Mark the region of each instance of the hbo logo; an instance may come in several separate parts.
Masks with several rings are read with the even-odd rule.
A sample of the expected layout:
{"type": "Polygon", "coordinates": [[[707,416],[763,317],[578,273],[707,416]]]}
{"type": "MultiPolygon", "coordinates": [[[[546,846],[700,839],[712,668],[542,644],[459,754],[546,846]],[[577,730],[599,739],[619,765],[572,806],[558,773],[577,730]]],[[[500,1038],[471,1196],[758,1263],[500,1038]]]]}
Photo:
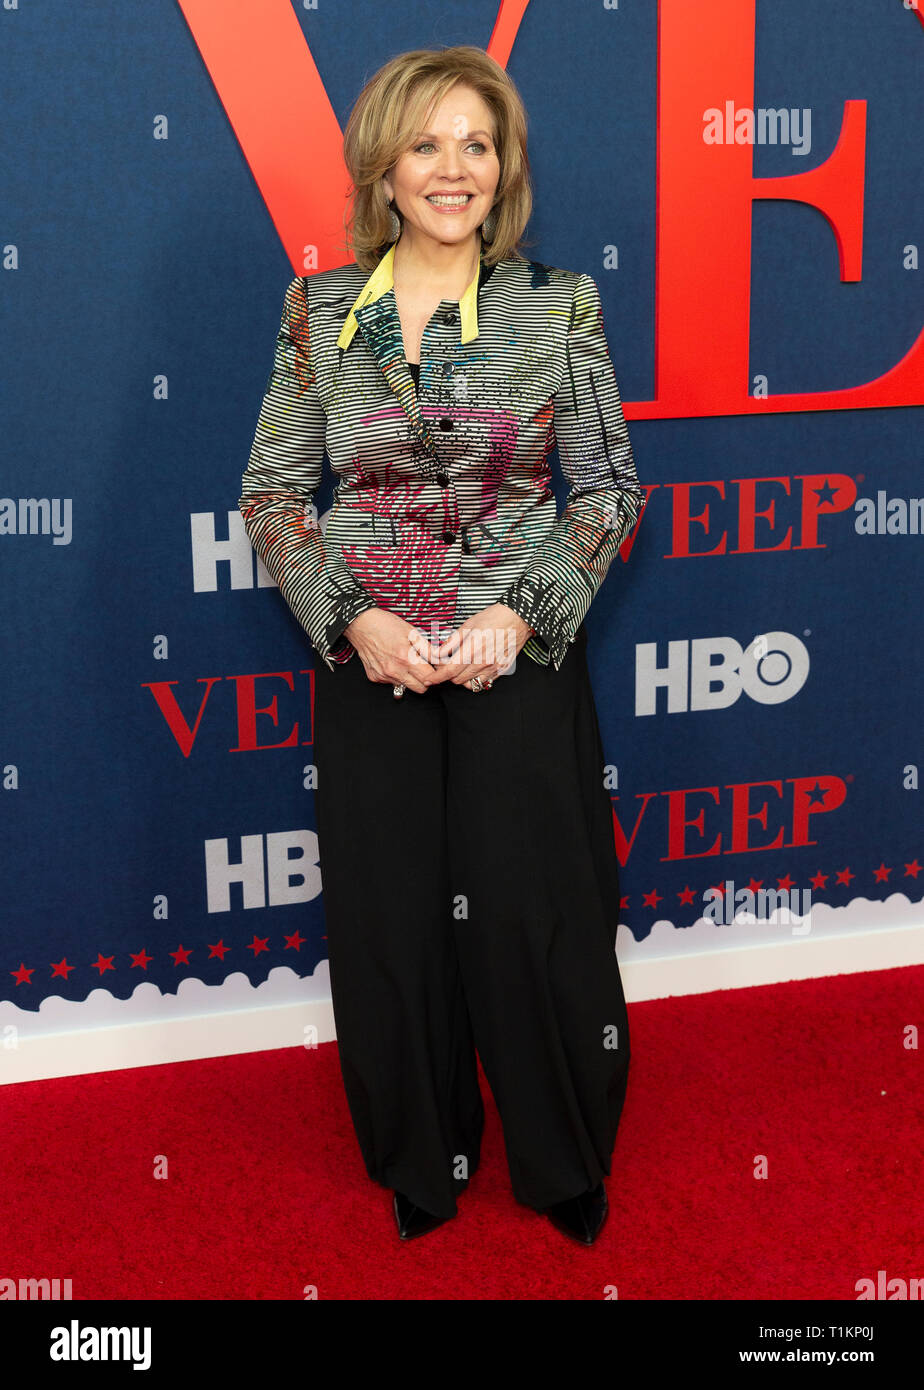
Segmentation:
{"type": "Polygon", "coordinates": [[[658,665],[657,643],[638,644],[636,648],[636,715],[654,715],[657,711],[657,689],[663,686],[667,691],[667,713],[726,708],[733,704],[743,692],[756,702],[767,705],[781,703],[791,698],[803,687],[809,671],[809,657],[804,643],[791,633],[775,631],[755,637],[745,650],[734,638],[726,636],[668,641],[666,665],[658,665]]]}

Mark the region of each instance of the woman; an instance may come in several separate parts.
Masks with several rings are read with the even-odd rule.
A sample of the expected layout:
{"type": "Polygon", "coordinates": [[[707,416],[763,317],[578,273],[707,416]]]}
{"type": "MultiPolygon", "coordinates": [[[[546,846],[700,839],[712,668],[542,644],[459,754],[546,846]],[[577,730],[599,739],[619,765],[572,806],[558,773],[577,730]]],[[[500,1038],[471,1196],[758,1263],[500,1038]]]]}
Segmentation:
{"type": "Polygon", "coordinates": [[[348,237],[357,262],[293,281],[287,291],[276,352],[238,505],[255,548],[322,660],[315,669],[316,806],[334,1011],[343,1082],[369,1177],[392,1189],[401,1238],[423,1235],[457,1214],[456,1200],[478,1165],[484,1117],[476,1048],[499,1109],[514,1196],[581,1242],[593,1242],[607,1213],[605,1187],[629,1072],[628,1022],[615,949],[620,895],[609,800],[602,784],[604,758],[586,660],[584,616],[623,540],[639,516],[642,499],[603,328],[599,292],[591,277],[528,261],[518,249],[531,209],[525,113],[510,78],[481,48],[461,47],[399,54],[367,82],[349,119],[343,149],[354,187],[348,237]],[[326,453],[340,479],[325,530],[308,517],[326,453]],[[555,441],[571,491],[558,519],[547,457],[555,441]]]}

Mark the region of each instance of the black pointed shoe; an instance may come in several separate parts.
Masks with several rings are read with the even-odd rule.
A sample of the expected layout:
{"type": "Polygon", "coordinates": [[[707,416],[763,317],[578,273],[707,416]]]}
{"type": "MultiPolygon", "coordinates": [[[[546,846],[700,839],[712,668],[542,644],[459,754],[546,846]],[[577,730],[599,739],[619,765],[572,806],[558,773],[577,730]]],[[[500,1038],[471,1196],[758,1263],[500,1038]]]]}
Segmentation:
{"type": "Polygon", "coordinates": [[[589,1246],[594,1242],[605,1221],[608,1211],[608,1201],[602,1180],[597,1188],[544,1209],[543,1213],[561,1232],[589,1246]]]}
{"type": "Polygon", "coordinates": [[[411,1239],[428,1233],[445,1223],[449,1218],[441,1218],[430,1213],[413,1203],[407,1196],[396,1190],[394,1194],[394,1211],[399,1234],[402,1240],[411,1239]]]}

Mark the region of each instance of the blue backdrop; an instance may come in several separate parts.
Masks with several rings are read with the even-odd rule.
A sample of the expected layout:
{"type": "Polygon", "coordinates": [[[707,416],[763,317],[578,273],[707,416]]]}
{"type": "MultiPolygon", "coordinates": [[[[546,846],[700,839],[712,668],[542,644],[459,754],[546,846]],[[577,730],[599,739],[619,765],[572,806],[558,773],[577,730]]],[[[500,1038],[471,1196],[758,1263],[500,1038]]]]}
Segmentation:
{"type": "MultiPolygon", "coordinates": [[[[0,998],[34,1011],[48,994],[81,1001],[96,987],[126,999],[142,981],[170,994],[188,977],[216,986],[237,971],[257,983],[282,966],[305,978],[326,955],[312,788],[312,650],[246,542],[236,507],[291,266],[178,4],[59,3],[0,10],[5,140],[0,158],[4,331],[0,545],[5,607],[2,703],[3,912],[0,927],[0,998]],[[36,534],[22,499],[45,499],[50,528],[36,534]],[[153,138],[157,116],[167,116],[168,139],[153,138]]],[[[591,661],[624,870],[621,920],[639,943],[662,921],[681,931],[702,917],[710,885],[792,886],[833,907],[900,894],[921,903],[924,859],[916,772],[921,744],[921,534],[905,533],[865,534],[854,506],[822,519],[817,548],[734,554],[738,479],[832,473],[852,477],[862,498],[922,496],[920,407],[628,422],[648,506],[588,615],[591,661]],[[711,502],[709,529],[688,528],[689,548],[706,552],[728,531],[727,554],[680,556],[675,543],[676,484],[720,480],[727,493],[696,492],[693,513],[711,502]],[[734,650],[777,632],[744,680],[734,650]],[[651,678],[672,659],[673,698],[651,678]],[[796,799],[820,813],[800,832],[796,799]],[[724,686],[704,669],[729,659],[724,686]]],[[[879,377],[906,353],[924,324],[924,296],[914,250],[924,234],[922,147],[924,32],[900,2],[760,0],[757,13],[755,106],[811,108],[812,152],[797,161],[787,146],[755,146],[757,175],[804,173],[832,153],[848,96],[868,101],[863,280],[842,285],[831,228],[811,206],[763,201],[754,205],[749,360],[777,392],[833,390],[879,377]]],[[[592,275],[600,285],[611,352],[626,403],[654,398],[657,3],[531,0],[507,65],[528,108],[536,199],[528,255],[592,275]]],[[[355,1],[295,11],[342,128],[363,82],[390,56],[408,48],[489,41],[495,0],[394,5],[355,1]]],[[[799,525],[798,495],[765,484],[758,507],[777,506],[763,546],[799,525]]],[[[317,502],[323,516],[332,495],[329,473],[317,502]]]]}

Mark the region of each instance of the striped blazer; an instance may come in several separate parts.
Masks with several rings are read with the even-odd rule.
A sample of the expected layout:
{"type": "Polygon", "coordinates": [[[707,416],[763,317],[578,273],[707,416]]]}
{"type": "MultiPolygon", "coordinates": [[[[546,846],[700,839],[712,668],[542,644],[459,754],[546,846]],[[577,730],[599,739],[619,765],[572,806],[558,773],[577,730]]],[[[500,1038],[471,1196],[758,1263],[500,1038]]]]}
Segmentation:
{"type": "Polygon", "coordinates": [[[487,267],[482,246],[478,271],[459,302],[442,300],[423,331],[418,391],[407,364],[394,290],[393,245],[370,276],[354,263],[293,280],[287,289],[273,359],[238,503],[250,541],[316,650],[330,668],[355,654],[343,629],[364,611],[376,606],[392,611],[440,642],[465,620],[494,603],[507,604],[534,630],[522,652],[558,670],[620,545],[638,520],[643,500],[606,339],[599,290],[591,277],[514,256],[487,267]],[[338,481],[323,529],[314,505],[325,452],[338,481]],[[550,452],[555,444],[570,492],[560,517],[551,488],[550,452]]]}

